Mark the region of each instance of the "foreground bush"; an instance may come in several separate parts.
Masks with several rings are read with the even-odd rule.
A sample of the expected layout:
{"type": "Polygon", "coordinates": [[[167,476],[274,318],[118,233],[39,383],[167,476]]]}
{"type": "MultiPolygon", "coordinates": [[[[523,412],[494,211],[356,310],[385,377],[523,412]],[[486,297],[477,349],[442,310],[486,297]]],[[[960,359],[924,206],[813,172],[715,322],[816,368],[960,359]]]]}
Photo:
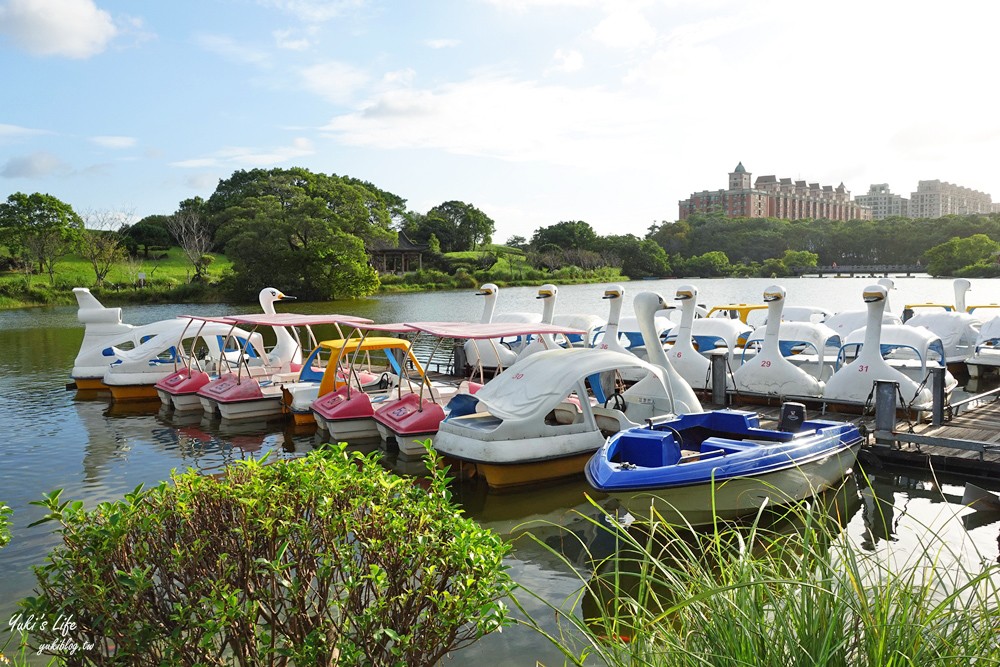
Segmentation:
{"type": "Polygon", "coordinates": [[[226,478],[216,479],[189,472],[149,490],[138,489],[121,500],[85,512],[79,503],[60,502],[56,491],[40,503],[50,509],[49,520],[58,521],[63,542],[36,571],[40,594],[21,603],[24,613],[53,625],[60,616],[73,622],[66,636],[53,627],[34,627],[32,646],[64,640],[85,648],[66,653],[70,664],[127,665],[355,665],[432,665],[447,654],[502,626],[507,616],[501,601],[511,585],[501,561],[508,548],[493,534],[460,515],[447,493],[444,473],[434,469],[427,489],[387,472],[375,458],[334,449],[293,461],[264,465],[253,461],[234,465],[226,478]]]}
{"type": "Polygon", "coordinates": [[[527,621],[562,650],[568,664],[668,666],[673,667],[714,665],[883,667],[889,665],[1000,665],[1000,568],[985,561],[972,564],[941,537],[929,531],[922,551],[910,554],[860,552],[841,532],[841,525],[825,506],[813,503],[776,516],[760,516],[747,527],[722,527],[698,533],[655,522],[641,531],[599,519],[591,519],[596,531],[610,531],[619,547],[609,558],[597,561],[593,575],[582,574],[584,586],[568,608],[551,605],[559,621],[559,632],[553,633],[544,619],[527,621]]]}
{"type": "Polygon", "coordinates": [[[0,548],[4,547],[9,542],[11,537],[10,532],[10,516],[12,512],[11,508],[4,503],[0,501],[0,548]]]}

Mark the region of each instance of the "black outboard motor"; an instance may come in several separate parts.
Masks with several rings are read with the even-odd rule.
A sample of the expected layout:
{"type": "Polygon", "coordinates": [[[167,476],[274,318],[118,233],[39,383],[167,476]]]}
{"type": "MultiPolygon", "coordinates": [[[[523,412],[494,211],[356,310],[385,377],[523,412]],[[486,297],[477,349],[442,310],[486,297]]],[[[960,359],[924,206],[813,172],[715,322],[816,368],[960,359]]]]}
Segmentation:
{"type": "Polygon", "coordinates": [[[781,405],[780,415],[778,425],[778,430],[784,432],[796,432],[800,430],[805,420],[806,414],[806,409],[804,404],[796,402],[786,402],[781,405]]]}

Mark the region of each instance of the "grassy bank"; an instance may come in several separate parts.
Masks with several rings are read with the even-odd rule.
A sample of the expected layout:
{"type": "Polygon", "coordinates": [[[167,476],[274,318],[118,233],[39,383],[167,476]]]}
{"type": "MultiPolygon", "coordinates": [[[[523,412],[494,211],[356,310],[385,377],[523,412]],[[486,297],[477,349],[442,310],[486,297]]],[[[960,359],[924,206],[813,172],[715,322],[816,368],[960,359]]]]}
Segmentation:
{"type": "Polygon", "coordinates": [[[70,305],[76,303],[71,289],[75,287],[87,287],[103,301],[110,303],[211,302],[224,300],[217,284],[232,265],[224,255],[216,254],[208,270],[208,281],[204,283],[191,283],[193,269],[181,250],[175,247],[165,252],[157,252],[149,258],[141,258],[115,266],[109,273],[102,288],[95,288],[95,273],[89,262],[82,257],[70,255],[57,263],[54,283],[50,283],[48,274],[27,275],[17,272],[8,272],[0,275],[0,308],[7,309],[43,305],[70,305]],[[145,275],[143,287],[139,286],[139,275],[145,275]]]}
{"type": "MultiPolygon", "coordinates": [[[[95,274],[89,262],[78,256],[69,256],[58,263],[54,284],[50,284],[49,276],[36,274],[29,277],[21,273],[0,273],[0,310],[46,305],[72,305],[76,303],[72,291],[73,287],[87,287],[106,305],[141,303],[218,303],[228,300],[220,282],[232,267],[225,255],[216,254],[207,272],[208,281],[192,283],[193,269],[178,247],[149,258],[118,265],[109,273],[102,288],[95,287],[95,274]],[[145,274],[144,286],[139,286],[139,273],[145,274]]],[[[586,271],[576,267],[567,267],[550,272],[504,261],[491,269],[471,270],[459,267],[451,274],[434,269],[425,269],[404,274],[385,274],[381,276],[380,293],[400,293],[475,288],[490,281],[503,287],[520,286],[538,286],[547,282],[565,285],[623,281],[619,270],[608,268],[586,271]]]]}

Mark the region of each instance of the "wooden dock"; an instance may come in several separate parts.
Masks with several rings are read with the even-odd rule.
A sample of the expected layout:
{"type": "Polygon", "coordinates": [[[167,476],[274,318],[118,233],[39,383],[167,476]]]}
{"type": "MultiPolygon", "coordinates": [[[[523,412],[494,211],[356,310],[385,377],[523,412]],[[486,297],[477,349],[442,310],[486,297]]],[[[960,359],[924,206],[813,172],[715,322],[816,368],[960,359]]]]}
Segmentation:
{"type": "MultiPolygon", "coordinates": [[[[862,426],[867,438],[859,457],[862,466],[886,466],[928,469],[971,477],[1000,480],[1000,389],[995,389],[946,407],[944,420],[938,426],[927,420],[918,422],[895,417],[892,428],[878,428],[874,410],[866,414],[836,412],[824,409],[820,404],[807,405],[807,417],[849,421],[862,426]]],[[[736,404],[729,407],[760,412],[762,422],[776,423],[781,406],[775,404],[736,404]]]]}

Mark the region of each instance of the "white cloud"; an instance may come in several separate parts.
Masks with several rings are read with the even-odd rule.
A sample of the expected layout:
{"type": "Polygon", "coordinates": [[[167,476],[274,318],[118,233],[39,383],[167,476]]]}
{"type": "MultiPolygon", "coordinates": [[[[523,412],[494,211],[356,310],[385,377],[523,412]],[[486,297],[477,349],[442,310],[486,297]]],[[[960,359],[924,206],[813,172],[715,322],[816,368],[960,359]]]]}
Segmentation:
{"type": "Polygon", "coordinates": [[[644,48],[653,44],[657,37],[657,30],[644,15],[634,8],[624,5],[612,5],[610,13],[590,32],[594,39],[607,46],[614,48],[644,48]]]}
{"type": "Polygon", "coordinates": [[[112,149],[124,149],[134,147],[137,143],[137,139],[133,137],[123,136],[95,136],[90,138],[90,141],[102,147],[112,149]]]}
{"type": "Polygon", "coordinates": [[[298,51],[307,51],[312,45],[311,35],[316,33],[314,30],[309,30],[304,33],[289,29],[284,30],[277,30],[273,32],[276,44],[280,48],[287,50],[298,51]]]}
{"type": "Polygon", "coordinates": [[[18,138],[48,134],[47,131],[0,123],[0,140],[10,138],[14,139],[18,138]]]}
{"type": "Polygon", "coordinates": [[[429,39],[424,41],[424,44],[430,48],[435,49],[440,49],[457,47],[462,43],[457,39],[443,39],[429,39]]]}
{"type": "Polygon", "coordinates": [[[293,15],[304,21],[311,22],[325,22],[348,14],[367,6],[367,0],[258,0],[262,6],[276,8],[293,15]]]}
{"type": "Polygon", "coordinates": [[[34,55],[49,56],[63,56],[73,58],[88,58],[104,51],[118,31],[109,13],[98,8],[92,0],[8,0],[5,6],[0,6],[0,33],[6,34],[17,46],[34,55]]]}
{"type": "Polygon", "coordinates": [[[68,165],[56,156],[48,152],[40,151],[29,155],[10,158],[0,170],[0,176],[7,178],[42,178],[53,175],[61,175],[69,173],[71,169],[68,165]]]}
{"type": "Polygon", "coordinates": [[[241,44],[231,37],[224,35],[200,34],[195,39],[197,44],[207,51],[215,53],[231,61],[248,64],[265,68],[270,66],[270,58],[267,53],[259,49],[241,44]]]}
{"type": "Polygon", "coordinates": [[[191,174],[184,179],[184,184],[190,188],[199,191],[211,191],[215,189],[220,179],[218,175],[211,173],[200,173],[198,174],[191,174]]]}
{"type": "Polygon", "coordinates": [[[548,71],[553,71],[570,73],[580,71],[583,67],[584,61],[584,57],[582,53],[576,50],[569,50],[557,49],[553,56],[553,64],[548,71]]]}
{"type": "Polygon", "coordinates": [[[641,138],[655,118],[648,104],[595,87],[574,89],[560,86],[547,86],[505,78],[483,78],[447,85],[434,90],[397,89],[377,95],[359,111],[334,117],[323,129],[344,143],[386,149],[413,148],[432,148],[458,154],[487,156],[512,161],[541,161],[556,164],[584,165],[608,159],[608,155],[620,152],[623,136],[636,136],[641,138]]]}
{"type": "Polygon", "coordinates": [[[368,74],[346,63],[331,61],[301,69],[299,73],[305,89],[331,102],[338,104],[350,102],[354,97],[357,91],[369,81],[368,74]]]}
{"type": "Polygon", "coordinates": [[[599,4],[600,0],[484,0],[489,4],[506,11],[523,12],[538,8],[589,7],[599,4]]]}
{"type": "Polygon", "coordinates": [[[172,162],[171,166],[186,168],[214,168],[218,167],[237,168],[247,167],[251,168],[271,166],[284,163],[297,158],[314,154],[315,150],[312,144],[308,139],[299,137],[294,139],[290,146],[280,147],[269,149],[263,149],[248,147],[225,147],[207,156],[172,162]]]}

